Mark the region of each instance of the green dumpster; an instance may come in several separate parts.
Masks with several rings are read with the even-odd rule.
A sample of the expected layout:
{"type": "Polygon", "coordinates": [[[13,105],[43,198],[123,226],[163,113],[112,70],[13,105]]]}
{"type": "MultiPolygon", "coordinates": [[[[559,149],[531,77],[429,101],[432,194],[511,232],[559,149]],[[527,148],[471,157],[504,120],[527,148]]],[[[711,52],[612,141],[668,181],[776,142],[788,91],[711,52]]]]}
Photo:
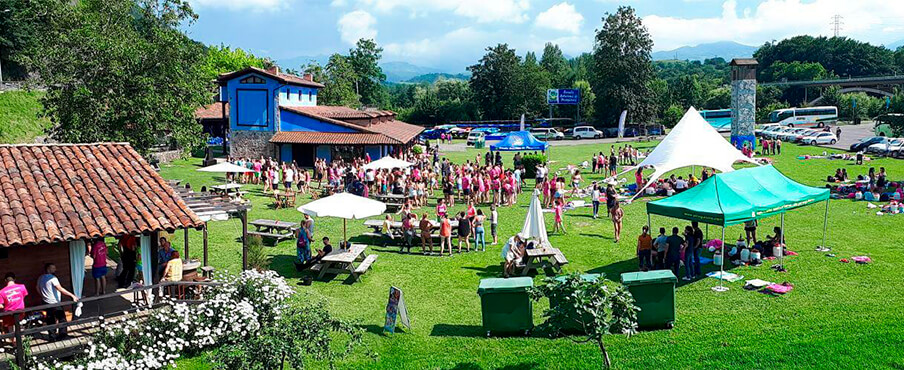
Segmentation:
{"type": "Polygon", "coordinates": [[[533,321],[532,302],[529,296],[528,289],[533,287],[533,279],[529,277],[506,278],[508,279],[498,278],[482,279],[479,284],[478,293],[481,298],[483,326],[488,336],[492,333],[512,333],[523,332],[527,334],[533,327],[533,321]]]}
{"type": "Polygon", "coordinates": [[[677,279],[671,270],[653,270],[655,271],[622,273],[621,278],[622,282],[632,294],[635,300],[635,305],[641,308],[637,315],[638,328],[671,328],[675,320],[675,287],[677,283],[677,279]]]}
{"type": "MultiPolygon", "coordinates": [[[[583,328],[579,320],[574,320],[569,322],[566,327],[562,328],[563,331],[568,332],[582,332],[583,328]]],[[[601,278],[602,274],[592,273],[580,275],[581,279],[588,281],[595,281],[601,278]]],[[[551,308],[555,308],[559,303],[557,299],[551,297],[549,303],[551,308]]],[[[565,281],[568,275],[564,275],[558,276],[555,279],[560,282],[565,281]]],[[[577,312],[572,312],[569,318],[576,318],[578,314],[577,312]]],[[[590,318],[589,317],[583,322],[589,322],[590,318]]]]}

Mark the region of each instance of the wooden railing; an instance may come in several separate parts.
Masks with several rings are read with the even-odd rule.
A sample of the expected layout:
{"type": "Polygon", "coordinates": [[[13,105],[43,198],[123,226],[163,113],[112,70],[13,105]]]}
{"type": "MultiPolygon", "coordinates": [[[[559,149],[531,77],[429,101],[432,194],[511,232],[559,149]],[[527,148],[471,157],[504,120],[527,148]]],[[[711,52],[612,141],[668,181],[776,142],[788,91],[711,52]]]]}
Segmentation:
{"type": "MultiPolygon", "coordinates": [[[[11,332],[0,335],[0,343],[13,337],[15,341],[14,353],[16,366],[21,369],[29,368],[28,360],[29,352],[25,347],[25,338],[43,332],[52,332],[60,329],[97,323],[126,315],[132,314],[140,310],[155,309],[174,303],[183,303],[196,304],[205,301],[203,291],[207,287],[216,286],[220,284],[215,282],[202,282],[181,281],[177,282],[164,282],[149,286],[144,286],[99,296],[84,298],[76,302],[70,301],[31,307],[21,310],[0,313],[0,321],[12,315],[15,329],[11,332]],[[33,326],[29,325],[23,326],[27,320],[39,314],[46,319],[48,310],[59,308],[64,309],[74,306],[80,303],[85,304],[95,302],[99,304],[103,301],[118,297],[123,298],[128,295],[132,295],[131,306],[126,309],[107,311],[98,310],[95,314],[75,317],[71,321],[49,325],[33,326]],[[153,294],[155,290],[161,294],[153,294]]],[[[31,356],[39,359],[44,356],[31,356]]],[[[77,343],[73,349],[78,349],[77,343]]]]}

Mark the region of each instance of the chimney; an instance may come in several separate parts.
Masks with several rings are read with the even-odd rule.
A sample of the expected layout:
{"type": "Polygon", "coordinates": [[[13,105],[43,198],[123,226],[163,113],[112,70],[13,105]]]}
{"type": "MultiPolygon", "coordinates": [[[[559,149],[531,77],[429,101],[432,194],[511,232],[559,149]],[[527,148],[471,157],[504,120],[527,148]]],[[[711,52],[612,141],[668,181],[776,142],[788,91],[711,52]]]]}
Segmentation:
{"type": "Polygon", "coordinates": [[[279,67],[275,65],[270,67],[267,70],[267,72],[272,74],[277,75],[279,74],[279,67]]]}
{"type": "Polygon", "coordinates": [[[303,79],[309,81],[313,82],[313,75],[310,73],[306,73],[303,75],[303,79]]]}

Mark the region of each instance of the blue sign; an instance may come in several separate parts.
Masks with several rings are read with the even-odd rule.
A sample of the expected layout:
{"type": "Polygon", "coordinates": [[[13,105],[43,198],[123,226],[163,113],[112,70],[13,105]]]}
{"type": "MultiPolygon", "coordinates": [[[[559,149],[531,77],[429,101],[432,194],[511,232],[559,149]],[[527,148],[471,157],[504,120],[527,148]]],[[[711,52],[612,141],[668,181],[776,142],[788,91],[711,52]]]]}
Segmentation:
{"type": "Polygon", "coordinates": [[[580,89],[548,89],[547,94],[547,104],[570,105],[576,105],[580,103],[580,89]]]}

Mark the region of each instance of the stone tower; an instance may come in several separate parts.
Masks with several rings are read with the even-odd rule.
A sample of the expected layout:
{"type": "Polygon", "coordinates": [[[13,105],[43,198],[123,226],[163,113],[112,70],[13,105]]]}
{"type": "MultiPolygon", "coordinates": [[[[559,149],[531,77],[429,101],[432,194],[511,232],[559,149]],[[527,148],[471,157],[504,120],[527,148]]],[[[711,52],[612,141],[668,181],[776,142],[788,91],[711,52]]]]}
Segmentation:
{"type": "Polygon", "coordinates": [[[757,60],[752,58],[736,58],[731,61],[731,109],[732,113],[731,132],[731,143],[739,149],[746,145],[752,149],[756,148],[756,140],[754,132],[756,108],[756,89],[757,85],[756,76],[757,60]]]}

